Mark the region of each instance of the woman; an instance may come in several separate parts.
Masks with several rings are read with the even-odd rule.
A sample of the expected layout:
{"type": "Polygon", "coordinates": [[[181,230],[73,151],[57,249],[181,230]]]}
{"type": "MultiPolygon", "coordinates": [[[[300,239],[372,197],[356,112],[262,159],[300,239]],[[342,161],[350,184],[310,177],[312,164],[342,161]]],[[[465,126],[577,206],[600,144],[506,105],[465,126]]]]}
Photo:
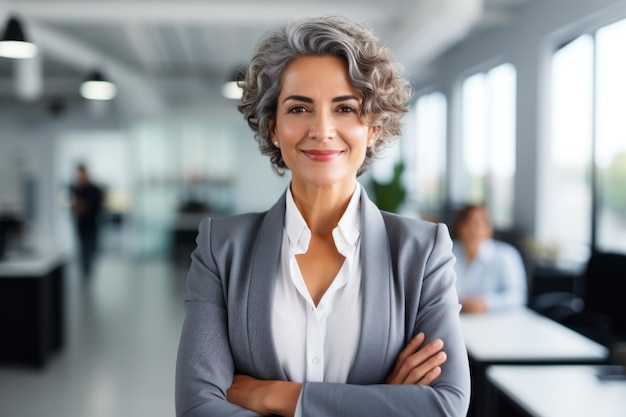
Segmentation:
{"type": "Polygon", "coordinates": [[[460,416],[466,413],[469,400],[469,370],[460,329],[451,243],[446,226],[412,220],[379,211],[356,181],[376,153],[400,133],[400,120],[409,98],[408,87],[389,60],[389,52],[369,31],[343,18],[328,17],[299,20],[266,35],[259,43],[241,84],[244,92],[239,108],[254,131],[262,152],[268,155],[277,171],[291,171],[291,185],[269,212],[206,220],[201,225],[188,277],[188,296],[177,367],[177,415],[182,416],[410,416],[423,415],[460,416]]]}
{"type": "Polygon", "coordinates": [[[462,307],[462,311],[468,313],[479,313],[515,307],[524,306],[526,299],[526,277],[525,268],[519,251],[510,244],[493,239],[493,229],[487,210],[483,205],[470,205],[465,206],[458,211],[452,228],[455,239],[454,244],[454,253],[457,260],[455,267],[457,275],[457,289],[462,307]]]}

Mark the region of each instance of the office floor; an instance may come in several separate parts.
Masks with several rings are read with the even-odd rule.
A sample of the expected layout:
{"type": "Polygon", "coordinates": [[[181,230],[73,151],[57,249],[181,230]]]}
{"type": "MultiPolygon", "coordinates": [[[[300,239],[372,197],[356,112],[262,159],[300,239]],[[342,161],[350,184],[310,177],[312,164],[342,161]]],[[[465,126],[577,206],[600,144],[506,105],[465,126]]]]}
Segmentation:
{"type": "Polygon", "coordinates": [[[7,417],[170,417],[174,415],[174,372],[179,335],[184,313],[183,309],[185,265],[178,266],[164,259],[141,261],[133,261],[120,255],[106,254],[101,257],[95,274],[90,282],[84,283],[77,277],[76,266],[70,265],[66,278],[66,337],[63,351],[52,357],[44,370],[0,366],[0,416],[7,417]]]}

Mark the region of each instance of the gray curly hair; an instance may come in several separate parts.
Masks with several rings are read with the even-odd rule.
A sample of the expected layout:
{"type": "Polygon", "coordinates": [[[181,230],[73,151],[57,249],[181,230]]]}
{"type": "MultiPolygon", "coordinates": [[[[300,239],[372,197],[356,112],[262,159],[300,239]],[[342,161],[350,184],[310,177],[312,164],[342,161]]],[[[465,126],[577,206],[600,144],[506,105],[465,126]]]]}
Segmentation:
{"type": "Polygon", "coordinates": [[[244,92],[238,108],[254,132],[262,154],[269,156],[275,171],[282,176],[287,167],[278,148],[272,144],[269,129],[270,120],[275,120],[279,95],[281,88],[281,77],[288,64],[298,57],[331,55],[339,57],[346,61],[352,86],[363,96],[360,116],[371,125],[380,127],[380,134],[374,145],[367,150],[365,159],[356,175],[364,173],[375,157],[401,134],[401,118],[407,111],[411,93],[408,82],[400,75],[400,71],[390,60],[391,52],[373,33],[364,27],[345,18],[335,16],[299,19],[266,34],[260,39],[249,65],[239,74],[239,85],[244,92]]]}

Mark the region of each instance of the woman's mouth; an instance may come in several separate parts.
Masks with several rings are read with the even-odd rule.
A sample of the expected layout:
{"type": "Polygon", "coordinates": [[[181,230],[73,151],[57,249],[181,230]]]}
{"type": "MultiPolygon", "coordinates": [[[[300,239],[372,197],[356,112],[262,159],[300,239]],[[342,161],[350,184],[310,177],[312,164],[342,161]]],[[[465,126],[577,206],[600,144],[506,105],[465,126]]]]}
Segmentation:
{"type": "Polygon", "coordinates": [[[304,150],[303,153],[309,158],[315,161],[328,161],[332,160],[341,155],[342,151],[338,150],[304,150]]]}

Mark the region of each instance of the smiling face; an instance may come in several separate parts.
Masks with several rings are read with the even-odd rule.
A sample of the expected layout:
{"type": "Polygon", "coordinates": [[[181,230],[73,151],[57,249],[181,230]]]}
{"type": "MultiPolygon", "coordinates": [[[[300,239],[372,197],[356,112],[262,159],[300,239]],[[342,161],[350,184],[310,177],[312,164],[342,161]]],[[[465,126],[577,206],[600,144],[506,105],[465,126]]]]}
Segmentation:
{"type": "Polygon", "coordinates": [[[282,75],[282,86],[277,105],[276,119],[270,122],[270,131],[273,142],[278,143],[285,163],[292,173],[292,187],[343,187],[351,193],[354,188],[357,172],[364,160],[366,151],[376,137],[378,129],[365,124],[360,115],[362,97],[352,86],[348,75],[347,64],[336,56],[305,56],[296,59],[289,64],[282,75]]]}

